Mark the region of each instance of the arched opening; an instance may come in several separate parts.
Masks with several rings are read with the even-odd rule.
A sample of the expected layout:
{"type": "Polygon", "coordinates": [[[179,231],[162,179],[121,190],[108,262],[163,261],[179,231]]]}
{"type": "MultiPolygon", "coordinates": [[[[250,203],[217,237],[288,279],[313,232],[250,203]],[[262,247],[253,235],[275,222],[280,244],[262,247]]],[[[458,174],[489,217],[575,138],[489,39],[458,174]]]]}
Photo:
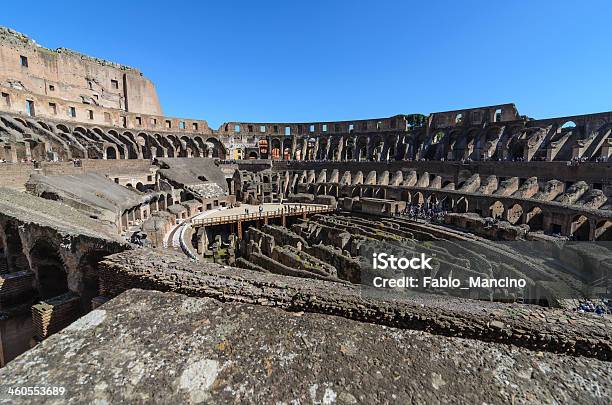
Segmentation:
{"type": "Polygon", "coordinates": [[[257,159],[258,159],[258,157],[257,152],[253,151],[250,151],[248,155],[248,159],[252,160],[257,159]]]}
{"type": "Polygon", "coordinates": [[[539,207],[535,207],[525,214],[525,222],[529,227],[530,231],[534,231],[543,230],[543,218],[542,209],[539,207]]]}
{"type": "Polygon", "coordinates": [[[496,109],[493,116],[493,122],[501,122],[502,120],[502,109],[496,109]]]}
{"type": "Polygon", "coordinates": [[[269,147],[267,138],[263,138],[259,140],[258,144],[259,148],[259,152],[261,159],[268,159],[268,153],[269,147]]]}
{"type": "Polygon", "coordinates": [[[494,219],[501,218],[504,212],[504,208],[503,204],[499,201],[495,201],[489,208],[488,216],[494,219]]]}
{"type": "Polygon", "coordinates": [[[173,200],[172,196],[169,194],[168,193],[166,200],[166,208],[171,206],[174,203],[173,200]]]}
{"type": "Polygon", "coordinates": [[[570,225],[570,234],[575,240],[582,241],[588,241],[590,234],[590,225],[589,221],[587,217],[583,215],[577,215],[572,221],[570,225]]]}
{"type": "Polygon", "coordinates": [[[206,143],[209,143],[211,147],[210,156],[208,157],[217,158],[225,157],[225,150],[223,146],[219,140],[215,138],[208,138],[206,143]]]}
{"type": "Polygon", "coordinates": [[[459,213],[467,213],[469,208],[467,199],[465,197],[462,197],[457,201],[456,206],[456,211],[459,213]]]}
{"type": "Polygon", "coordinates": [[[87,312],[91,310],[91,303],[92,299],[100,295],[99,286],[99,278],[98,263],[106,256],[110,254],[108,251],[99,251],[95,250],[89,252],[82,257],[79,263],[79,268],[82,279],[82,289],[80,292],[81,300],[81,304],[83,312],[87,312]]]}
{"type": "Polygon", "coordinates": [[[292,142],[290,139],[286,139],[282,141],[283,149],[283,159],[286,160],[291,160],[292,156],[291,155],[292,142]]]}
{"type": "Polygon", "coordinates": [[[612,221],[608,220],[603,220],[597,224],[595,232],[595,240],[600,241],[612,241],[612,221]]]}
{"type": "Polygon", "coordinates": [[[281,141],[278,139],[273,139],[271,143],[272,148],[271,151],[271,155],[272,159],[277,160],[281,159],[281,141]]]}
{"type": "Polygon", "coordinates": [[[443,131],[439,131],[433,135],[428,143],[424,146],[425,152],[423,156],[426,160],[433,160],[437,158],[440,153],[443,153],[440,149],[442,146],[441,142],[444,138],[445,134],[443,131]]]}
{"type": "Polygon", "coordinates": [[[412,201],[412,203],[419,206],[424,204],[425,200],[423,194],[420,192],[418,192],[414,194],[412,201]]]}
{"type": "Polygon", "coordinates": [[[112,147],[112,146],[108,146],[106,150],[106,155],[107,159],[117,159],[117,154],[115,148],[112,147]]]}
{"type": "Polygon", "coordinates": [[[378,137],[377,137],[371,140],[371,148],[370,146],[371,153],[371,157],[372,161],[386,161],[387,157],[383,155],[383,147],[384,145],[382,139],[378,137]]]}
{"type": "Polygon", "coordinates": [[[306,142],[306,152],[304,158],[304,160],[314,160],[316,156],[314,154],[316,146],[316,139],[314,138],[308,138],[306,142]]]}
{"type": "Polygon", "coordinates": [[[507,210],[506,218],[508,222],[512,224],[516,224],[520,221],[521,217],[523,214],[523,208],[519,204],[515,204],[507,210]]]}
{"type": "Polygon", "coordinates": [[[150,146],[151,146],[147,141],[147,135],[143,133],[140,133],[136,138],[137,144],[140,149],[141,153],[143,159],[149,159],[152,157],[151,154],[150,146]]]}
{"type": "Polygon", "coordinates": [[[162,194],[158,199],[158,210],[160,211],[164,211],[166,208],[166,199],[162,194]]]}
{"type": "Polygon", "coordinates": [[[62,261],[55,247],[45,240],[38,240],[30,252],[30,257],[32,265],[35,269],[38,281],[38,288],[39,294],[42,299],[46,299],[60,295],[69,291],[67,280],[67,273],[62,261]]]}
{"type": "Polygon", "coordinates": [[[354,158],[354,149],[355,145],[354,140],[353,138],[346,139],[346,143],[344,148],[345,156],[345,160],[353,160],[354,158]]]}
{"type": "Polygon", "coordinates": [[[441,209],[445,211],[452,211],[453,207],[453,202],[451,198],[447,196],[445,196],[441,201],[441,209]]]}
{"type": "Polygon", "coordinates": [[[138,182],[136,185],[136,189],[139,191],[144,192],[145,188],[142,182],[138,182]]]}
{"type": "Polygon", "coordinates": [[[8,222],[4,230],[6,241],[6,248],[5,252],[7,265],[9,271],[14,272],[21,271],[29,269],[29,264],[23,250],[21,239],[16,225],[12,222],[8,222]]]}
{"type": "Polygon", "coordinates": [[[568,121],[564,123],[559,127],[562,130],[567,130],[571,129],[576,128],[577,125],[576,124],[574,121],[568,121]]]}
{"type": "Polygon", "coordinates": [[[0,238],[0,274],[9,273],[8,264],[7,249],[5,244],[4,239],[0,238]]]}
{"type": "Polygon", "coordinates": [[[190,192],[183,190],[180,194],[180,201],[183,202],[191,200],[193,200],[193,194],[190,193],[190,192]]]}
{"type": "Polygon", "coordinates": [[[323,160],[327,158],[328,146],[328,139],[324,138],[320,138],[319,140],[319,144],[317,152],[315,159],[319,160],[323,160]]]}
{"type": "Polygon", "coordinates": [[[362,161],[367,160],[367,139],[365,138],[359,138],[357,141],[357,147],[355,159],[356,157],[357,161],[362,161]]]}

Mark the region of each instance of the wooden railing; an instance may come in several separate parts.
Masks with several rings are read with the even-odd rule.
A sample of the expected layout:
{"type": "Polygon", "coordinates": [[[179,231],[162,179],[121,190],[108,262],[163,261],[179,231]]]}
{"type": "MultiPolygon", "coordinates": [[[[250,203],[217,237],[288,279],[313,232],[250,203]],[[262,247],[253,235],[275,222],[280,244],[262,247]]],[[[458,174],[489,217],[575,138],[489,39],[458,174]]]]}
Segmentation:
{"type": "Polygon", "coordinates": [[[264,220],[274,218],[279,218],[283,216],[297,216],[307,214],[314,214],[332,212],[336,210],[334,208],[327,206],[306,206],[304,207],[290,207],[287,209],[280,209],[272,211],[251,213],[247,214],[239,214],[216,217],[196,219],[191,220],[192,225],[197,226],[206,226],[217,225],[242,221],[264,220]]]}

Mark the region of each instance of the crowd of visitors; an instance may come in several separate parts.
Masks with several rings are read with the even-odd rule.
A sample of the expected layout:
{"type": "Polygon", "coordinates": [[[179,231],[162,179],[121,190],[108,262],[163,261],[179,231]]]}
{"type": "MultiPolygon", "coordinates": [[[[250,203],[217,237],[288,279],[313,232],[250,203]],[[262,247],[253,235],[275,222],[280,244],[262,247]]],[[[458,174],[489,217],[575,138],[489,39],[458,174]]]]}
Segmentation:
{"type": "Polygon", "coordinates": [[[442,209],[439,203],[435,204],[426,203],[424,204],[411,204],[407,206],[404,210],[397,214],[398,216],[406,217],[410,220],[416,221],[417,220],[431,221],[442,222],[447,212],[446,210],[442,209]]]}
{"type": "Polygon", "coordinates": [[[612,300],[608,299],[604,299],[602,304],[595,304],[590,300],[586,300],[580,303],[576,311],[583,313],[594,313],[598,315],[612,314],[612,300]]]}

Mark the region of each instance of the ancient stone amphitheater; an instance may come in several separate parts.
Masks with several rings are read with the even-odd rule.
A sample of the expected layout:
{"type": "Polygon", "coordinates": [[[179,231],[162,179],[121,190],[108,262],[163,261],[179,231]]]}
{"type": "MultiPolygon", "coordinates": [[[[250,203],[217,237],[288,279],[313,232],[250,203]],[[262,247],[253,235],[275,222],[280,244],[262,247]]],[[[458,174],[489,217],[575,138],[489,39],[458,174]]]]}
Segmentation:
{"type": "Polygon", "coordinates": [[[153,83],[136,69],[62,49],[49,50],[11,29],[0,30],[0,403],[83,403],[421,403],[611,403],[612,214],[612,112],[542,119],[520,115],[514,104],[339,122],[273,123],[229,122],[214,130],[204,120],[164,117],[153,83]],[[524,280],[524,287],[478,285],[465,288],[376,286],[376,279],[396,274],[372,266],[373,252],[434,258],[434,266],[414,271],[411,276],[444,280],[524,280]],[[10,395],[9,388],[56,387],[48,396],[10,395]]]}

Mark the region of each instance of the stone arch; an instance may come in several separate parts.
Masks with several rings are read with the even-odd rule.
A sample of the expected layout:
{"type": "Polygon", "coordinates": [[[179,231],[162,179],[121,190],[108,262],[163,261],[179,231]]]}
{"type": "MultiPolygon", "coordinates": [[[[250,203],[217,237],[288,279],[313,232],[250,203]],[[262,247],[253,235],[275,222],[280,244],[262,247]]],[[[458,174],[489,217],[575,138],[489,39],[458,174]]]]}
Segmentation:
{"type": "Polygon", "coordinates": [[[14,222],[8,221],[3,231],[5,243],[4,243],[6,260],[7,266],[9,271],[14,272],[21,271],[29,269],[28,261],[24,253],[22,242],[18,229],[18,227],[14,222]]]}
{"type": "Polygon", "coordinates": [[[424,204],[425,203],[425,199],[423,193],[419,191],[418,191],[413,194],[411,201],[412,204],[419,205],[419,206],[424,204]]]}
{"type": "Polygon", "coordinates": [[[356,156],[352,157],[358,161],[364,161],[368,159],[368,138],[364,136],[361,136],[357,138],[355,145],[355,155],[356,156]]]}
{"type": "Polygon", "coordinates": [[[313,137],[311,137],[306,140],[306,152],[303,160],[313,160],[316,158],[315,153],[315,151],[317,143],[317,139],[313,137]]]}
{"type": "Polygon", "coordinates": [[[443,148],[443,142],[445,138],[445,132],[441,130],[438,130],[427,140],[423,147],[423,157],[427,160],[433,160],[438,158],[442,154],[441,148],[443,148]]]}
{"type": "Polygon", "coordinates": [[[557,132],[560,132],[564,130],[571,130],[578,127],[575,121],[571,120],[567,120],[567,121],[560,123],[557,127],[557,132]]]}
{"type": "Polygon", "coordinates": [[[612,220],[603,220],[598,222],[596,226],[595,233],[595,241],[612,241],[612,220]]]}
{"type": "Polygon", "coordinates": [[[51,298],[60,295],[69,291],[68,284],[67,269],[66,269],[56,246],[52,245],[48,240],[42,239],[38,239],[34,244],[29,253],[31,267],[33,268],[36,275],[39,296],[43,299],[51,298]]]}
{"type": "Polygon", "coordinates": [[[304,153],[302,152],[304,148],[305,143],[303,138],[300,137],[295,139],[295,150],[294,154],[293,159],[298,160],[302,160],[303,158],[304,153]]]}
{"type": "Polygon", "coordinates": [[[327,154],[328,150],[329,143],[329,139],[325,137],[321,137],[320,139],[319,137],[319,144],[317,152],[317,154],[314,158],[318,160],[323,160],[328,158],[327,154]]]}
{"type": "Polygon", "coordinates": [[[182,190],[180,193],[180,201],[183,202],[190,200],[191,200],[194,198],[193,194],[185,190],[182,190]]]}
{"type": "Polygon", "coordinates": [[[493,126],[481,132],[483,133],[478,137],[477,143],[474,148],[473,157],[478,160],[484,159],[488,159],[494,157],[497,151],[497,146],[501,138],[504,131],[504,127],[497,126],[493,126]]]}
{"type": "Polygon", "coordinates": [[[603,122],[598,125],[598,129],[595,131],[594,138],[589,147],[585,153],[590,160],[595,160],[601,157],[603,157],[605,161],[609,161],[609,150],[608,154],[604,154],[605,147],[604,146],[612,137],[612,122],[603,122]]]}
{"type": "Polygon", "coordinates": [[[212,137],[211,137],[207,139],[207,142],[211,143],[213,145],[212,152],[212,157],[215,158],[224,158],[226,154],[225,149],[221,142],[216,138],[212,137]]]}
{"type": "Polygon", "coordinates": [[[291,160],[292,156],[291,157],[292,144],[292,140],[290,139],[285,139],[282,141],[283,155],[283,159],[286,160],[291,160]]]}
{"type": "Polygon", "coordinates": [[[412,196],[410,192],[408,190],[404,189],[401,192],[401,200],[406,202],[408,204],[406,205],[411,205],[412,200],[412,196]]]}
{"type": "Polygon", "coordinates": [[[391,136],[386,139],[386,144],[387,152],[386,150],[387,159],[393,161],[398,160],[397,153],[397,149],[398,137],[396,136],[391,136]]]}
{"type": "Polygon", "coordinates": [[[271,143],[271,158],[274,160],[280,160],[281,158],[282,153],[281,148],[282,150],[281,144],[281,140],[277,138],[272,138],[271,143]]]}
{"type": "Polygon", "coordinates": [[[469,211],[469,206],[467,198],[463,196],[458,199],[458,200],[455,205],[455,208],[456,212],[461,213],[468,213],[469,211]]]}
{"type": "MultiPolygon", "coordinates": [[[[157,134],[160,145],[164,147],[166,151],[166,156],[170,158],[177,157],[175,147],[168,137],[158,135],[157,134]]],[[[159,157],[159,152],[158,155],[159,157]]]]}
{"type": "Polygon", "coordinates": [[[473,153],[480,150],[481,146],[482,139],[479,135],[480,129],[474,128],[468,131],[461,136],[457,142],[456,147],[455,159],[458,160],[466,159],[470,157],[473,157],[473,153]]]}
{"type": "Polygon", "coordinates": [[[511,224],[515,225],[516,224],[520,221],[524,211],[523,207],[520,204],[516,203],[506,210],[505,217],[506,215],[506,220],[511,224]]]}
{"type": "Polygon", "coordinates": [[[83,312],[87,312],[91,310],[91,303],[92,299],[100,295],[99,284],[99,271],[98,264],[103,258],[112,253],[104,250],[91,250],[80,257],[78,268],[81,276],[79,293],[81,297],[81,304],[83,312]]]}
{"type": "Polygon", "coordinates": [[[71,133],[72,131],[66,125],[62,124],[57,124],[55,128],[63,132],[67,133],[71,133]]]}
{"type": "Polygon", "coordinates": [[[434,207],[438,206],[440,203],[440,201],[437,196],[436,193],[432,193],[428,196],[427,197],[427,203],[434,207]]]}
{"type": "Polygon", "coordinates": [[[184,146],[177,136],[173,135],[168,135],[164,137],[164,138],[168,140],[169,143],[173,146],[174,150],[174,157],[186,157],[186,151],[184,146]]]}
{"type": "Polygon", "coordinates": [[[543,230],[543,213],[542,209],[538,206],[534,206],[524,214],[524,221],[529,227],[530,231],[536,231],[543,230]]]}
{"type": "Polygon", "coordinates": [[[344,152],[343,160],[351,160],[355,159],[355,153],[354,155],[355,148],[355,144],[356,142],[354,137],[350,136],[343,141],[345,142],[343,150],[344,152]]]}
{"type": "Polygon", "coordinates": [[[208,148],[202,137],[196,135],[193,139],[196,144],[198,145],[200,152],[200,156],[203,157],[208,157],[208,148]]]}
{"type": "Polygon", "coordinates": [[[139,148],[141,156],[145,159],[150,159],[152,156],[150,145],[147,134],[140,132],[136,137],[136,143],[138,148],[139,148]]]}
{"type": "Polygon", "coordinates": [[[117,159],[118,154],[115,146],[112,146],[110,145],[106,147],[105,153],[106,159],[117,159]]]}
{"type": "Polygon", "coordinates": [[[328,149],[327,154],[324,158],[329,161],[335,161],[340,160],[341,157],[337,155],[339,151],[339,146],[342,141],[342,139],[335,138],[337,139],[330,140],[328,149]]]}
{"type": "Polygon", "coordinates": [[[369,145],[368,160],[379,161],[386,160],[386,156],[384,156],[384,142],[381,136],[375,135],[369,139],[369,145]]]}
{"type": "Polygon", "coordinates": [[[158,211],[162,211],[166,210],[166,198],[164,194],[158,196],[158,211]]]}
{"type": "Polygon", "coordinates": [[[489,207],[489,212],[487,212],[486,216],[488,216],[494,219],[501,218],[504,214],[505,209],[504,204],[500,201],[498,200],[492,203],[489,207]]]}
{"type": "Polygon", "coordinates": [[[452,211],[454,207],[454,202],[452,198],[447,195],[445,195],[441,198],[440,203],[440,208],[443,210],[448,211],[452,211]]]}
{"type": "Polygon", "coordinates": [[[270,146],[268,142],[267,138],[264,137],[259,139],[258,143],[257,143],[259,151],[259,154],[262,159],[268,159],[270,146]]]}
{"type": "Polygon", "coordinates": [[[191,138],[186,135],[185,135],[180,138],[181,141],[185,146],[186,153],[187,157],[200,157],[200,149],[197,143],[191,138]]]}
{"type": "Polygon", "coordinates": [[[149,144],[150,149],[151,147],[151,152],[152,156],[154,151],[155,158],[156,157],[164,157],[168,156],[166,148],[162,146],[161,139],[163,139],[161,135],[160,134],[156,134],[153,136],[148,136],[149,144]],[[152,149],[155,148],[155,150],[152,149]]]}
{"type": "Polygon", "coordinates": [[[570,225],[569,234],[574,238],[579,241],[586,241],[590,240],[590,222],[588,218],[584,215],[578,214],[572,218],[570,225]]]}

